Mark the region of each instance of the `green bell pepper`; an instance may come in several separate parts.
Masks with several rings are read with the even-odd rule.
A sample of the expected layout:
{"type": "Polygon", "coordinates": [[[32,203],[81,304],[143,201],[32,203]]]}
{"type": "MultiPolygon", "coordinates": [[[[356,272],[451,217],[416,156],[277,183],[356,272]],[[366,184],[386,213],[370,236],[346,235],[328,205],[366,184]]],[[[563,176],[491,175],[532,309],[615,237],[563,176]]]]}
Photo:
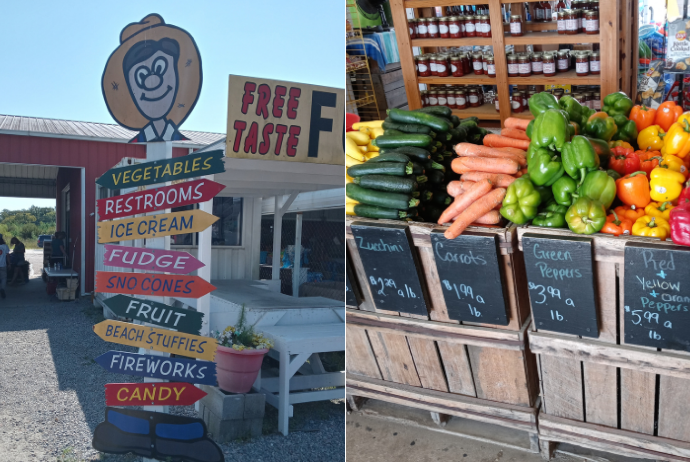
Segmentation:
{"type": "Polygon", "coordinates": [[[638,134],[637,126],[635,122],[629,119],[623,126],[617,124],[619,128],[617,132],[612,139],[615,140],[620,140],[636,145],[638,134]]]}
{"type": "Polygon", "coordinates": [[[560,156],[544,148],[536,148],[529,159],[528,164],[528,173],[533,183],[538,186],[546,185],[550,186],[565,173],[560,156]]]}
{"type": "Polygon", "coordinates": [[[607,142],[603,140],[591,137],[587,137],[595,151],[599,157],[601,166],[605,169],[607,167],[612,154],[611,153],[610,148],[607,142]]]}
{"type": "Polygon", "coordinates": [[[579,124],[582,118],[582,105],[570,95],[566,95],[561,97],[558,103],[561,109],[562,109],[568,113],[570,121],[576,122],[579,124]]]}
{"type": "Polygon", "coordinates": [[[604,99],[604,105],[602,109],[605,112],[610,116],[621,114],[628,118],[633,106],[633,102],[624,92],[618,92],[607,95],[604,99]]]}
{"type": "Polygon", "coordinates": [[[526,134],[531,140],[535,121],[537,119],[532,119],[529,123],[526,129],[526,134]]]}
{"type": "Polygon", "coordinates": [[[499,213],[505,218],[516,224],[520,225],[526,223],[537,215],[539,206],[541,202],[541,198],[540,194],[535,188],[528,176],[523,176],[515,180],[508,188],[499,213]]]}
{"type": "Polygon", "coordinates": [[[556,203],[552,201],[533,219],[532,224],[536,226],[552,228],[565,228],[566,226],[565,215],[567,211],[568,207],[556,203]]]}
{"type": "Polygon", "coordinates": [[[550,109],[537,117],[532,134],[532,142],[537,147],[547,148],[553,151],[554,150],[560,151],[568,140],[568,122],[564,112],[556,109],[550,109]]]}
{"type": "Polygon", "coordinates": [[[552,191],[557,204],[565,206],[571,206],[573,199],[573,194],[577,194],[577,183],[570,176],[564,175],[555,182],[552,186],[552,191]]]}
{"type": "Polygon", "coordinates": [[[558,204],[555,200],[551,200],[541,211],[542,212],[548,211],[561,213],[563,214],[567,213],[569,206],[558,204]]]}
{"type": "Polygon", "coordinates": [[[535,186],[535,190],[539,192],[542,204],[545,204],[549,202],[554,200],[553,192],[552,191],[551,187],[547,186],[535,186]]]}
{"type": "Polygon", "coordinates": [[[584,181],[586,174],[590,171],[598,169],[600,162],[599,158],[592,145],[586,137],[582,136],[575,136],[572,141],[564,146],[562,152],[562,161],[565,171],[575,180],[580,184],[584,181]]]}
{"type": "Polygon", "coordinates": [[[585,197],[580,197],[574,201],[565,215],[566,221],[570,230],[577,234],[593,234],[601,230],[606,222],[606,212],[602,204],[595,200],[585,197]]]}
{"type": "Polygon", "coordinates": [[[596,117],[588,121],[584,128],[584,134],[595,138],[604,140],[608,142],[613,136],[617,132],[618,128],[613,117],[601,118],[596,117]]]}
{"type": "Polygon", "coordinates": [[[620,179],[621,177],[621,175],[619,173],[612,169],[608,169],[610,170],[606,170],[606,172],[610,177],[614,179],[614,181],[620,179]]]}
{"type": "Polygon", "coordinates": [[[600,170],[596,170],[588,173],[579,190],[580,197],[587,197],[595,200],[600,203],[608,210],[616,196],[616,185],[615,180],[604,171],[600,170]]]}
{"type": "Polygon", "coordinates": [[[529,100],[528,103],[530,111],[534,116],[535,118],[550,109],[559,109],[559,102],[552,93],[542,92],[532,96],[529,100]]]}
{"type": "Polygon", "coordinates": [[[609,116],[613,118],[616,124],[619,128],[619,129],[630,120],[624,115],[622,114],[616,114],[618,115],[609,116]]]}
{"type": "Polygon", "coordinates": [[[597,111],[586,106],[582,106],[582,112],[581,119],[577,122],[579,122],[581,127],[584,128],[590,117],[597,111]]]}

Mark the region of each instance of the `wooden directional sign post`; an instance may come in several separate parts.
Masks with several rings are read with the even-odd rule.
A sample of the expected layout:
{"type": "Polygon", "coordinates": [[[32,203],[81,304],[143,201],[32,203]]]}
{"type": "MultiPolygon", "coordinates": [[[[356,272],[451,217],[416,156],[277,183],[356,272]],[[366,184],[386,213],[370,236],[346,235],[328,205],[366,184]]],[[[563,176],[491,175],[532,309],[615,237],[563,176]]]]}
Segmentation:
{"type": "Polygon", "coordinates": [[[97,184],[110,189],[123,189],[168,182],[195,177],[205,176],[224,172],[223,150],[202,152],[181,157],[136,164],[124,167],[112,169],[96,180],[97,184]]]}
{"type": "Polygon", "coordinates": [[[162,383],[122,383],[106,384],[105,388],[106,406],[133,406],[156,405],[191,405],[203,398],[207,393],[189,383],[167,382],[162,383]]]}
{"type": "Polygon", "coordinates": [[[104,246],[106,250],[103,261],[105,265],[132,269],[165,272],[179,274],[188,274],[206,265],[186,252],[174,251],[158,249],[146,249],[108,244],[104,246]]]}
{"type": "Polygon", "coordinates": [[[200,210],[189,210],[185,211],[147,216],[136,218],[128,218],[103,222],[98,222],[98,243],[105,243],[150,238],[154,238],[202,231],[216,222],[219,218],[200,210]]]}
{"type": "Polygon", "coordinates": [[[152,324],[190,334],[199,335],[202,324],[203,314],[196,311],[180,308],[170,306],[162,303],[129,297],[124,295],[117,295],[103,301],[109,309],[118,316],[152,324]]]}
{"type": "Polygon", "coordinates": [[[107,220],[185,206],[205,202],[214,198],[225,186],[213,181],[202,179],[171,185],[98,200],[97,204],[99,220],[107,220]]]}
{"type": "Polygon", "coordinates": [[[198,276],[190,276],[159,274],[127,273],[99,271],[96,276],[96,292],[125,294],[136,295],[167,296],[187,298],[198,298],[215,290],[214,286],[198,276]]]}
{"type": "Polygon", "coordinates": [[[142,377],[178,381],[215,386],[217,385],[216,370],[215,362],[140,354],[110,350],[94,360],[102,367],[110,372],[142,377]]]}
{"type": "Polygon", "coordinates": [[[109,320],[105,320],[94,326],[94,332],[102,339],[106,341],[145,349],[152,350],[213,361],[217,347],[217,341],[213,338],[194,335],[162,329],[109,320]]]}

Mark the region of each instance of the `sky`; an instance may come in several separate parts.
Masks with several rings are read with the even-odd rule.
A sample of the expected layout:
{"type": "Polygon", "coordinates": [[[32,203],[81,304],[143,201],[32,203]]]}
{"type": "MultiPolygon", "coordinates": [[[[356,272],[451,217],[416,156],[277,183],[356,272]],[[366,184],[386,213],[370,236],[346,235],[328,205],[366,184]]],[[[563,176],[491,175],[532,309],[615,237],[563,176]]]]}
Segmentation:
{"type": "Polygon", "coordinates": [[[56,200],[54,199],[19,198],[13,197],[0,197],[0,210],[8,209],[9,210],[18,210],[29,209],[33,205],[40,207],[56,207],[56,200]]]}

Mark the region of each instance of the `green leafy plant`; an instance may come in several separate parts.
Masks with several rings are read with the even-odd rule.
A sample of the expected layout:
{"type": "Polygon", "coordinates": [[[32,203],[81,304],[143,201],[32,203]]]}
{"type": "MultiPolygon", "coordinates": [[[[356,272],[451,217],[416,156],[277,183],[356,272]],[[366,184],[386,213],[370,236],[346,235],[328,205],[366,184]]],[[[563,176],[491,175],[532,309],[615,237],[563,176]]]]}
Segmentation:
{"type": "Polygon", "coordinates": [[[255,331],[254,326],[247,323],[245,306],[243,303],[238,323],[234,326],[228,326],[222,331],[216,331],[212,333],[214,338],[217,340],[219,345],[232,348],[239,351],[246,349],[269,349],[273,347],[273,343],[262,334],[255,331]]]}

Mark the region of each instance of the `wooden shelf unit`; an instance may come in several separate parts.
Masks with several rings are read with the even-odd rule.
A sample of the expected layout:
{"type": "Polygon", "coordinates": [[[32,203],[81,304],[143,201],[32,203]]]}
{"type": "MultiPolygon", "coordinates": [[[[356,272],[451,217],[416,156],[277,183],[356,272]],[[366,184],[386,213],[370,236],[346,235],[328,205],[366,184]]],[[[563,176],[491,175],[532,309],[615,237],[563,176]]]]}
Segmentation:
{"type": "MultiPolygon", "coordinates": [[[[421,107],[419,84],[470,84],[497,85],[500,113],[490,106],[491,111],[482,108],[478,111],[469,109],[455,112],[465,114],[473,112],[481,119],[502,121],[511,116],[509,85],[545,85],[560,84],[583,85],[599,85],[602,96],[622,90],[634,98],[636,84],[635,77],[637,43],[632,43],[637,30],[636,0],[620,0],[600,2],[600,33],[596,35],[581,34],[573,35],[563,35],[556,32],[557,25],[555,21],[540,23],[525,23],[525,36],[512,38],[506,30],[508,25],[503,23],[501,11],[502,4],[514,4],[513,8],[522,9],[521,0],[402,0],[390,0],[391,9],[394,21],[409,107],[415,109],[421,107]],[[578,78],[574,70],[551,77],[536,75],[529,77],[508,77],[505,46],[543,45],[547,44],[598,44],[601,55],[601,74],[578,78]],[[433,17],[433,7],[482,4],[488,4],[492,26],[499,23],[504,27],[492,27],[492,38],[430,39],[410,39],[409,29],[402,24],[407,25],[406,7],[415,9],[415,17],[433,17]],[[412,47],[421,47],[423,52],[425,48],[465,46],[493,45],[497,78],[472,75],[461,77],[417,77],[412,47]],[[629,19],[632,15],[634,19],[631,25],[629,19]]],[[[530,118],[531,114],[521,113],[515,117],[530,118]]]]}

